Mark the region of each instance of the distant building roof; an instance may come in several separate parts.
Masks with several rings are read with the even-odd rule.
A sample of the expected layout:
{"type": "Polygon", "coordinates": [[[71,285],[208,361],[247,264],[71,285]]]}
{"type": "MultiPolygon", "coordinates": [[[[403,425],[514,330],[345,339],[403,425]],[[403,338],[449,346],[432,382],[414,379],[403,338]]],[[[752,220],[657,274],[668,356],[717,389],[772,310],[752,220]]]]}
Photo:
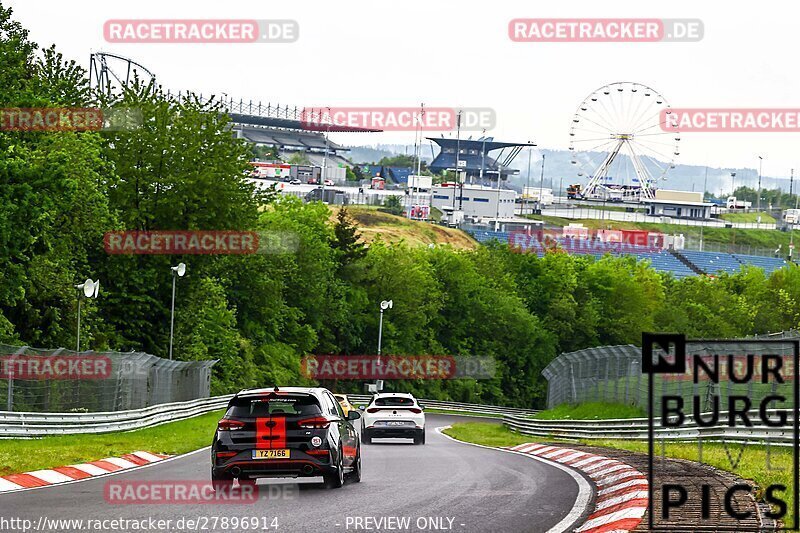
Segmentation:
{"type": "Polygon", "coordinates": [[[437,173],[456,167],[456,149],[460,150],[458,160],[465,162],[463,168],[468,175],[475,176],[480,174],[481,168],[486,178],[497,174],[502,162],[502,174],[503,179],[510,175],[517,174],[519,171],[508,166],[510,162],[522,147],[535,145],[531,143],[519,143],[497,142],[490,138],[473,140],[469,139],[437,138],[428,137],[428,139],[437,143],[441,149],[439,153],[429,166],[430,171],[437,173]],[[501,162],[487,155],[490,151],[511,148],[511,150],[501,162]]]}

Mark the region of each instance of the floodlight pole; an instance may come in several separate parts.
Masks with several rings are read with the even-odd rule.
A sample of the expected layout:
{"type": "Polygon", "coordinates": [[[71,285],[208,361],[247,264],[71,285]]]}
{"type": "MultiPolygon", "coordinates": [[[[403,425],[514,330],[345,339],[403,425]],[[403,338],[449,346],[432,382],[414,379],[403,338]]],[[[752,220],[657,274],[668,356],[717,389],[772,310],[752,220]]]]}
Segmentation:
{"type": "Polygon", "coordinates": [[[523,195],[523,216],[526,207],[529,203],[530,187],[531,160],[531,153],[532,151],[530,146],[527,154],[529,154],[528,161],[527,178],[526,189],[527,189],[523,195]]]}
{"type": "Polygon", "coordinates": [[[320,200],[325,204],[325,199],[324,195],[325,191],[325,185],[327,161],[330,131],[331,111],[328,107],[328,122],[326,126],[327,134],[325,137],[325,149],[323,157],[323,163],[321,172],[322,174],[320,178],[321,190],[321,196],[320,200]]]}
{"type": "Polygon", "coordinates": [[[762,171],[762,166],[763,158],[759,155],[758,157],[759,161],[758,182],[757,205],[757,212],[761,213],[760,212],[761,202],[761,193],[762,171]]]}
{"type": "Polygon", "coordinates": [[[540,192],[538,204],[539,204],[539,209],[541,210],[543,206],[543,184],[545,165],[545,158],[546,154],[542,153],[542,162],[540,182],[540,192]]]}
{"type": "Polygon", "coordinates": [[[484,128],[483,132],[482,153],[481,162],[481,166],[479,176],[480,185],[483,186],[483,179],[485,160],[485,151],[486,137],[485,135],[486,131],[484,128]]]}
{"type": "Polygon", "coordinates": [[[171,312],[170,330],[169,351],[169,359],[172,360],[173,358],[173,346],[174,324],[175,297],[176,293],[176,284],[177,272],[174,268],[172,271],[172,289],[171,312]]]}
{"type": "MultiPolygon", "coordinates": [[[[794,222],[791,223],[790,234],[789,259],[791,262],[792,260],[794,246],[793,244],[794,222]]],[[[790,176],[790,199],[793,194],[793,177],[794,169],[791,169],[790,176]]],[[[797,208],[797,203],[798,205],[797,198],[796,199],[795,211],[797,208]]]]}
{"type": "MultiPolygon", "coordinates": [[[[454,187],[453,200],[453,210],[455,213],[456,207],[456,191],[459,190],[460,178],[460,169],[459,165],[460,149],[460,136],[461,114],[461,110],[458,111],[457,118],[457,141],[455,157],[455,166],[456,182],[454,187]]],[[[461,191],[461,195],[463,198],[463,186],[460,190],[461,191]]],[[[459,209],[461,209],[462,202],[460,200],[459,205],[459,209]]]]}
{"type": "Polygon", "coordinates": [[[80,293],[78,295],[77,325],[77,332],[76,339],[77,337],[76,348],[76,352],[80,352],[80,333],[81,327],[80,329],[81,319],[81,305],[82,299],[80,293]]]}
{"type": "MultiPolygon", "coordinates": [[[[412,190],[412,208],[415,199],[419,199],[421,204],[421,196],[419,193],[419,181],[421,173],[421,154],[422,148],[421,148],[423,133],[423,127],[425,111],[424,110],[424,103],[421,103],[420,113],[419,134],[419,140],[417,154],[417,177],[415,181],[415,187],[413,192],[412,190]]],[[[421,213],[418,208],[417,216],[421,219],[421,213]]]]}
{"type": "Polygon", "coordinates": [[[379,328],[378,345],[377,352],[379,358],[381,354],[382,329],[382,326],[384,310],[385,309],[381,308],[380,313],[379,328]]]}

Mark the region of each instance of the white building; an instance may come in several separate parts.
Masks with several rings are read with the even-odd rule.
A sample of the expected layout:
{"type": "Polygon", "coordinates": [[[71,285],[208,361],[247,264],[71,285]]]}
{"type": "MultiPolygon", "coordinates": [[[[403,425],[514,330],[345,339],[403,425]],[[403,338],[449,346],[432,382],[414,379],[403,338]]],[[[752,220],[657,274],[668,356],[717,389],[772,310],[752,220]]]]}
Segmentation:
{"type": "Polygon", "coordinates": [[[655,198],[650,200],[644,200],[648,204],[648,214],[656,216],[664,216],[676,218],[705,219],[710,218],[713,203],[703,202],[703,192],[676,191],[660,189],[656,191],[655,198]]]}
{"type": "Polygon", "coordinates": [[[509,219],[514,218],[515,200],[515,190],[499,189],[476,185],[463,185],[463,196],[458,193],[462,191],[461,187],[434,185],[431,190],[431,206],[445,212],[445,207],[452,209],[455,204],[455,210],[462,210],[465,218],[478,219],[509,219]]]}

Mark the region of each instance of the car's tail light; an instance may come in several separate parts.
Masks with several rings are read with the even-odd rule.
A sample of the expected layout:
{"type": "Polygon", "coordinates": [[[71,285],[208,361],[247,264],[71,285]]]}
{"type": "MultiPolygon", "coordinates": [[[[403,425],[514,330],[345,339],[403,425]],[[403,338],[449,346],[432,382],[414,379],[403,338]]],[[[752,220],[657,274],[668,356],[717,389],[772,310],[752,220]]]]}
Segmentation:
{"type": "Polygon", "coordinates": [[[330,421],[325,418],[321,417],[315,417],[313,418],[305,419],[298,422],[299,427],[306,429],[323,429],[329,427],[330,421]]]}
{"type": "Polygon", "coordinates": [[[222,418],[218,423],[217,431],[232,431],[240,429],[244,427],[245,423],[240,421],[222,418]]]}
{"type": "Polygon", "coordinates": [[[422,410],[418,408],[411,408],[407,410],[411,411],[413,413],[418,414],[422,413],[422,410]]]}
{"type": "Polygon", "coordinates": [[[379,411],[379,409],[377,408],[368,408],[366,411],[369,413],[375,413],[379,411]]]}
{"type": "Polygon", "coordinates": [[[230,451],[232,452],[216,452],[216,457],[219,458],[229,458],[234,457],[238,453],[234,451],[230,451]]]}
{"type": "Polygon", "coordinates": [[[307,455],[318,456],[323,456],[327,457],[329,453],[329,450],[318,450],[308,449],[310,450],[306,450],[307,455]]]}

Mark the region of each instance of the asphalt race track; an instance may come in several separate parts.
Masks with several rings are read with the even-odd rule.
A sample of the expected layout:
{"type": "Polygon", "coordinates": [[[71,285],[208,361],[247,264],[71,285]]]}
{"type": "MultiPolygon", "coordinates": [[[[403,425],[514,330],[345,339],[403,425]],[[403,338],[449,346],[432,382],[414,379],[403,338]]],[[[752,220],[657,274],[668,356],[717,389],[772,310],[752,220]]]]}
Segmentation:
{"type": "MultiPolygon", "coordinates": [[[[172,520],[169,531],[274,531],[319,533],[344,531],[444,531],[496,533],[546,532],[570,513],[578,495],[578,485],[569,474],[550,465],[522,456],[455,442],[437,433],[434,429],[457,421],[476,420],[457,416],[428,415],[427,444],[416,446],[402,439],[377,440],[371,445],[362,445],[363,473],[362,483],[347,482],[342,489],[327,490],[314,479],[300,483],[290,480],[259,480],[259,491],[268,490],[267,497],[252,504],[170,504],[128,505],[106,503],[103,489],[109,481],[137,480],[152,481],[192,480],[208,481],[210,457],[207,449],[163,463],[125,473],[63,485],[0,495],[0,516],[28,519],[36,526],[42,516],[52,519],[93,519],[172,520]],[[261,517],[258,523],[236,528],[221,518],[261,517]],[[193,529],[175,527],[179,519],[200,519],[193,529]],[[408,519],[408,526],[395,520],[408,519]]],[[[139,531],[159,531],[148,527],[139,531]]],[[[44,526],[38,530],[54,530],[44,526]]]]}

